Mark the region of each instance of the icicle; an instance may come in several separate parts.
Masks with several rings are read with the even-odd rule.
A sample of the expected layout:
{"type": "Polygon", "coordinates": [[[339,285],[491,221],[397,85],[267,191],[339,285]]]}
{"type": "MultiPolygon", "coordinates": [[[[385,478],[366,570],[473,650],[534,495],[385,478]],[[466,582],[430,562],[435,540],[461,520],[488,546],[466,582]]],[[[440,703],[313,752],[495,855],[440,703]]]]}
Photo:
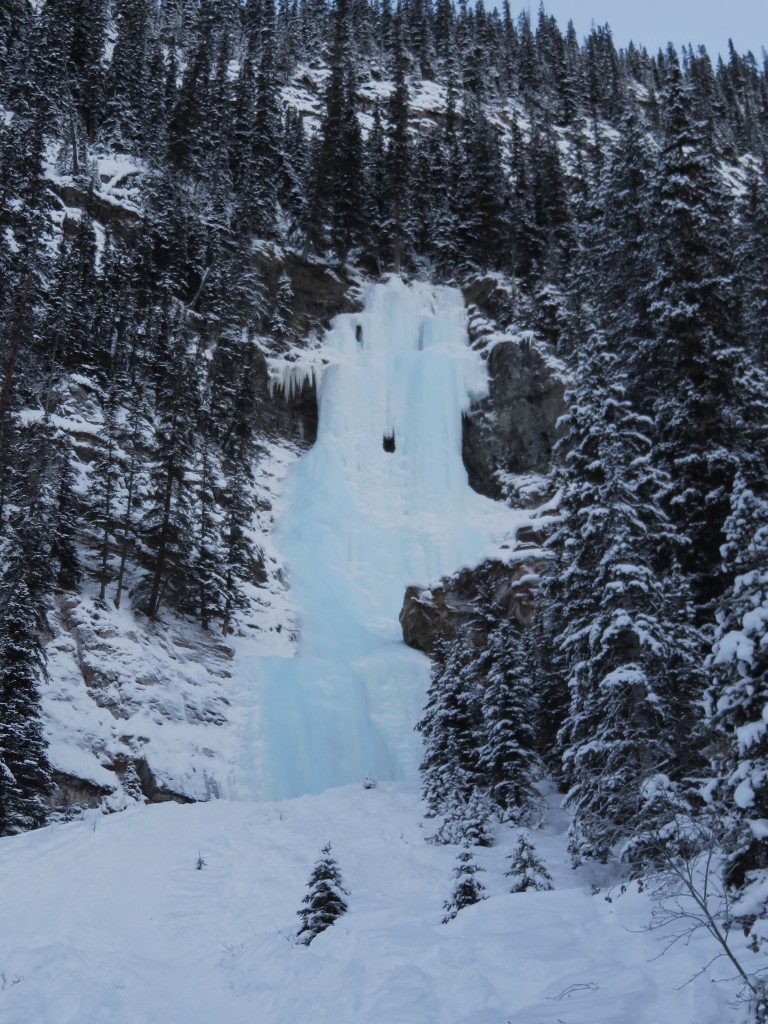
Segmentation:
{"type": "Polygon", "coordinates": [[[322,374],[323,366],[316,361],[297,362],[284,359],[271,359],[268,364],[269,372],[269,392],[272,397],[276,391],[281,392],[288,401],[300,394],[307,385],[316,387],[322,374]]]}

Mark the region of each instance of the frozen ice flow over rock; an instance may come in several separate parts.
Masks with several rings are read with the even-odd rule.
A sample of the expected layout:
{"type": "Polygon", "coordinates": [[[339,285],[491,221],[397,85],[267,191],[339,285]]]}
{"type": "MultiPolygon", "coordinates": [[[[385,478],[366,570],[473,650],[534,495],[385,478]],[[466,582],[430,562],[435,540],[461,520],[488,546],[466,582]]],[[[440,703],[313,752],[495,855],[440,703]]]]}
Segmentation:
{"type": "MultiPolygon", "coordinates": [[[[420,717],[429,680],[429,660],[402,645],[398,616],[407,584],[432,580],[495,549],[512,527],[513,512],[471,491],[461,457],[462,414],[487,391],[486,365],[468,345],[465,307],[459,290],[420,283],[406,284],[395,276],[369,289],[362,312],[337,316],[321,350],[322,365],[315,354],[307,370],[318,382],[319,422],[316,445],[295,465],[287,484],[285,507],[276,538],[289,570],[293,600],[300,626],[299,653],[294,659],[263,659],[260,670],[260,738],[253,748],[261,753],[247,770],[257,795],[276,800],[360,780],[370,773],[384,780],[415,776],[420,758],[420,738],[413,728],[420,717]]],[[[289,378],[294,386],[302,371],[295,363],[289,378]]]]}

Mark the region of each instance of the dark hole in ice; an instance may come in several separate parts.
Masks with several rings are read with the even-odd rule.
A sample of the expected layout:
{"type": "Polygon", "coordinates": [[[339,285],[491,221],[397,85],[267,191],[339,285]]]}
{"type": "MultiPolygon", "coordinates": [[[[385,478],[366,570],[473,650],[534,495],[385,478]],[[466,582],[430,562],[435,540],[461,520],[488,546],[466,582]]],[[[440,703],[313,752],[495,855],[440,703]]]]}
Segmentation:
{"type": "Polygon", "coordinates": [[[384,451],[390,453],[394,453],[396,449],[395,437],[394,433],[390,435],[384,435],[383,440],[383,447],[384,451]]]}
{"type": "Polygon", "coordinates": [[[363,339],[362,325],[358,323],[355,328],[355,335],[357,343],[362,347],[363,339]]]}

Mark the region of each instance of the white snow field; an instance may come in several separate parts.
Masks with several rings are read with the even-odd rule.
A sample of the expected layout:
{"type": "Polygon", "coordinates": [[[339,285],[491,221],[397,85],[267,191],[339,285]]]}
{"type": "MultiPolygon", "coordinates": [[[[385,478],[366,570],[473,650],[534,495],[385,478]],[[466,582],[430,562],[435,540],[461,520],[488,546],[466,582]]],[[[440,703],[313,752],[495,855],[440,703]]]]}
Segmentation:
{"type": "MultiPolygon", "coordinates": [[[[424,819],[417,785],[419,742],[414,727],[423,707],[430,662],[402,644],[397,617],[407,583],[428,581],[512,544],[515,528],[528,519],[470,491],[461,459],[461,413],[486,387],[485,366],[468,345],[464,307],[459,292],[390,280],[369,290],[361,313],[338,317],[321,350],[320,427],[317,445],[288,472],[275,548],[288,566],[300,639],[296,657],[277,657],[274,636],[241,642],[234,663],[232,711],[246,708],[239,765],[232,764],[234,801],[140,806],[107,817],[92,811],[83,819],[0,841],[0,1024],[674,1024],[727,1024],[744,1020],[733,981],[711,982],[728,974],[704,932],[659,958],[662,938],[645,930],[652,911],[649,897],[632,886],[622,895],[591,891],[609,881],[596,866],[571,871],[566,850],[567,819],[556,795],[533,840],[555,881],[554,892],[509,894],[503,872],[518,832],[499,825],[496,846],[476,853],[489,898],[442,924],[457,849],[427,843],[437,824],[424,819]],[[314,860],[330,840],[349,892],[349,912],[308,947],[296,945],[297,915],[314,860]],[[377,788],[365,789],[360,782],[369,771],[382,780],[377,788]]],[[[295,365],[282,371],[283,384],[313,370],[295,365]]]]}
{"type": "Polygon", "coordinates": [[[478,495],[469,487],[461,456],[462,414],[487,391],[486,363],[468,345],[465,305],[459,290],[420,283],[407,284],[394,276],[367,289],[362,312],[337,316],[321,347],[298,362],[280,362],[273,369],[280,386],[290,390],[312,375],[318,380],[319,422],[317,444],[289,472],[275,541],[290,574],[291,594],[300,632],[298,657],[259,658],[240,650],[239,673],[251,689],[254,712],[246,727],[245,762],[234,795],[273,799],[291,797],[361,780],[367,773],[387,779],[415,778],[421,746],[413,725],[419,720],[429,679],[429,660],[403,645],[398,618],[407,584],[425,583],[496,552],[528,517],[478,495]]]}
{"type": "Polygon", "coordinates": [[[497,846],[476,852],[489,898],[441,924],[457,849],[425,843],[436,823],[424,821],[414,783],[389,783],[367,791],[360,784],[278,803],[213,802],[194,805],[162,804],[50,827],[0,842],[0,1020],[5,1024],[376,1024],[729,1024],[743,1020],[742,1009],[729,1005],[735,985],[711,981],[729,973],[722,961],[684,985],[715,953],[703,934],[656,960],[661,939],[643,930],[651,912],[648,897],[632,887],[609,903],[605,891],[591,895],[594,874],[569,869],[565,848],[565,816],[557,810],[531,836],[557,887],[553,892],[508,894],[503,871],[517,832],[500,827],[497,846]],[[314,859],[329,840],[349,893],[349,912],[307,947],[293,944],[298,911],[314,859]]]}

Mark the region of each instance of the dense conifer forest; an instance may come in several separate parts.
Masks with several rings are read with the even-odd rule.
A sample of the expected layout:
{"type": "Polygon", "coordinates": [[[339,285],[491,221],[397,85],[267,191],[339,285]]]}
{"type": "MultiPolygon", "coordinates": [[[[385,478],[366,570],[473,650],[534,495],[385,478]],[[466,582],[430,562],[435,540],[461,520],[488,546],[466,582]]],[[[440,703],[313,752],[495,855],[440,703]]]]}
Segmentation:
{"type": "Polygon", "coordinates": [[[39,710],[51,597],[96,585],[99,599],[155,621],[170,612],[224,636],[233,632],[264,567],[251,525],[256,500],[252,461],[266,433],[264,353],[287,351],[302,339],[295,267],[324,266],[337,275],[397,273],[460,285],[488,281],[486,314],[501,331],[532,331],[566,368],[568,407],[552,457],[551,493],[560,496],[532,626],[523,632],[480,591],[481,635],[439,643],[423,720],[425,797],[434,812],[446,815],[437,840],[483,844],[488,815],[535,823],[540,778],[554,776],[574,814],[570,840],[573,859],[625,857],[638,873],[710,841],[727,854],[727,883],[742,895],[746,928],[766,915],[768,850],[768,60],[730,50],[716,59],[701,48],[616,49],[608,26],[595,27],[583,41],[541,9],[533,16],[442,0],[146,0],[8,0],[0,10],[0,834],[43,825],[51,782],[39,710]],[[84,484],[66,423],[84,401],[99,411],[84,484]]]}

